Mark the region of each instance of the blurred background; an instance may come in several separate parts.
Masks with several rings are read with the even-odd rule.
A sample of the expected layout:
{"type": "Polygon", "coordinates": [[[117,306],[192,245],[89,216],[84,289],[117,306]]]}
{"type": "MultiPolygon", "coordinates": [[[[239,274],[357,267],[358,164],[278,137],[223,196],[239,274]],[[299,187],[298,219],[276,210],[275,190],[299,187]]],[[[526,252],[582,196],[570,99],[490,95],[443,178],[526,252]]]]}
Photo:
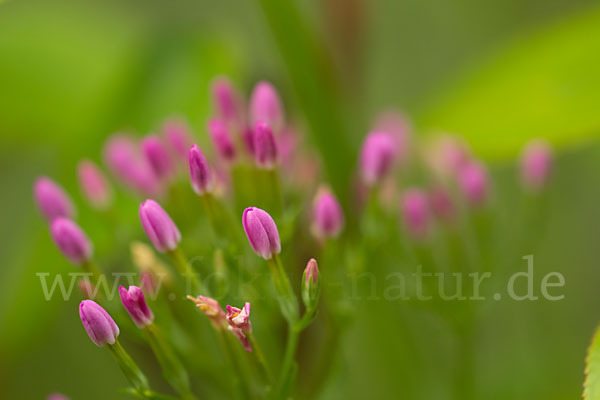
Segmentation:
{"type": "MultiPolygon", "coordinates": [[[[600,12],[597,2],[586,0],[300,0],[210,1],[106,0],[0,0],[0,249],[0,399],[41,399],[51,391],[65,392],[75,399],[118,399],[125,381],[106,352],[98,352],[83,332],[76,311],[77,299],[44,301],[36,272],[62,273],[71,269],[51,242],[46,226],[34,206],[31,189],[34,178],[44,173],[62,183],[77,201],[81,220],[98,239],[98,253],[109,244],[96,215],[84,206],[77,187],[75,165],[84,156],[100,162],[102,143],[109,134],[125,129],[145,134],[158,128],[165,117],[181,114],[189,121],[201,143],[206,143],[205,123],[210,114],[209,83],[215,75],[229,75],[246,96],[257,80],[268,79],[280,89],[287,112],[307,128],[310,144],[321,152],[327,175],[342,198],[346,195],[360,144],[378,110],[400,108],[412,119],[418,136],[441,130],[464,135],[477,153],[491,165],[497,188],[497,203],[510,228],[521,223],[510,211],[516,189],[514,160],[525,141],[537,136],[549,139],[557,149],[556,177],[548,198],[550,210],[545,233],[535,253],[537,283],[548,271],[559,271],[566,277],[565,300],[528,302],[501,301],[490,305],[482,325],[476,382],[477,398],[565,400],[580,397],[586,347],[600,316],[600,271],[598,267],[600,222],[600,12]]],[[[438,336],[439,326],[419,313],[405,309],[399,319],[393,311],[401,306],[370,302],[340,343],[341,354],[322,398],[446,398],[447,343],[427,339],[438,336]],[[426,375],[402,356],[412,351],[404,341],[407,325],[422,339],[416,348],[428,366],[426,375]]],[[[132,200],[131,225],[138,228],[136,205],[132,200]]]]}

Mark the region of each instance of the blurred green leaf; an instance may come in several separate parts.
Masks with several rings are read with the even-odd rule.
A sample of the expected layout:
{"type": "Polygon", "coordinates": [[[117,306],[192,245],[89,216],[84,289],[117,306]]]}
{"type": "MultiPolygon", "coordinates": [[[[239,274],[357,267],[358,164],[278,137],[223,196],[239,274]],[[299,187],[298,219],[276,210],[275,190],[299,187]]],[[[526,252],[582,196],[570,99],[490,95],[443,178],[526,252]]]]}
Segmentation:
{"type": "Polygon", "coordinates": [[[586,361],[586,376],[584,386],[584,392],[583,396],[584,400],[600,400],[600,329],[598,329],[595,334],[590,347],[588,351],[588,355],[586,361]]]}
{"type": "Polygon", "coordinates": [[[600,75],[597,70],[600,63],[600,9],[596,8],[554,25],[542,29],[531,35],[517,37],[511,44],[486,62],[477,73],[466,73],[468,77],[435,101],[433,106],[421,114],[420,125],[427,129],[438,129],[464,135],[479,154],[489,158],[500,158],[514,155],[528,138],[543,136],[558,146],[570,144],[600,133],[600,114],[597,109],[600,102],[600,75]]]}

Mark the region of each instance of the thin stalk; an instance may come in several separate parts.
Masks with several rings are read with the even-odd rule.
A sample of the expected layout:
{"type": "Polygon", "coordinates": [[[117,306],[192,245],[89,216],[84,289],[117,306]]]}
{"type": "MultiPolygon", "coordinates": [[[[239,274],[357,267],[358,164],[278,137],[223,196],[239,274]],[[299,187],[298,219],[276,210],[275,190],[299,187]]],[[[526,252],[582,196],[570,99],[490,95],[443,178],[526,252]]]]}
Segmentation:
{"type": "Polygon", "coordinates": [[[469,320],[465,321],[465,325],[461,327],[457,330],[458,339],[457,364],[457,372],[455,384],[455,394],[454,398],[457,400],[474,400],[474,374],[475,370],[474,361],[475,349],[474,336],[474,325],[470,317],[469,320]]]}
{"type": "Polygon", "coordinates": [[[99,280],[101,275],[102,275],[102,272],[98,267],[93,260],[86,260],[82,265],[82,267],[86,272],[91,273],[91,281],[92,285],[97,286],[99,280]]]}
{"type": "Polygon", "coordinates": [[[147,334],[150,345],[162,368],[164,378],[181,396],[182,400],[195,400],[196,398],[191,391],[190,387],[188,374],[183,365],[169,345],[164,339],[157,326],[153,323],[144,328],[147,334]]]}
{"type": "Polygon", "coordinates": [[[250,399],[251,397],[249,387],[242,369],[238,363],[238,359],[234,356],[234,350],[231,344],[231,336],[227,330],[223,329],[218,329],[219,336],[224,355],[225,355],[226,363],[232,366],[234,370],[234,374],[236,378],[237,385],[239,389],[239,394],[241,399],[250,399]]]}
{"type": "Polygon", "coordinates": [[[128,381],[132,384],[138,394],[145,398],[150,398],[149,396],[150,390],[147,378],[139,368],[135,362],[123,348],[117,339],[114,344],[106,346],[111,352],[128,381]]]}
{"type": "Polygon", "coordinates": [[[201,293],[203,290],[202,284],[197,274],[187,260],[182,250],[178,247],[173,250],[167,252],[178,272],[185,278],[186,282],[186,291],[190,291],[190,283],[191,287],[192,293],[201,293]]]}
{"type": "Polygon", "coordinates": [[[247,335],[248,340],[251,347],[254,355],[260,367],[261,373],[263,380],[270,385],[273,381],[272,375],[261,348],[255,338],[253,333],[249,332],[247,335]]]}
{"type": "Polygon", "coordinates": [[[288,323],[292,324],[295,323],[298,318],[298,301],[292,289],[290,282],[284,269],[279,255],[275,254],[271,259],[267,260],[278,297],[278,302],[279,300],[281,310],[288,323]]]}

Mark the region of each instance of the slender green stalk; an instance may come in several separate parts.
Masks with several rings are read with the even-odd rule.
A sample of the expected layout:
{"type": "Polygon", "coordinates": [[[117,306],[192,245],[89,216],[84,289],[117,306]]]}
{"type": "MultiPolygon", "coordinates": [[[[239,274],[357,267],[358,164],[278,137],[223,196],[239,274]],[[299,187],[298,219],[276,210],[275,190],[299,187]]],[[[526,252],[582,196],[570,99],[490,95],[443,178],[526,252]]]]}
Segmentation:
{"type": "Polygon", "coordinates": [[[148,338],[150,345],[162,368],[164,378],[181,396],[182,400],[193,400],[197,398],[191,392],[188,374],[183,365],[173,350],[165,340],[157,326],[153,323],[144,328],[148,338]]]}
{"type": "Polygon", "coordinates": [[[270,270],[275,288],[277,293],[280,306],[282,312],[287,321],[291,324],[295,323],[298,318],[298,301],[293,291],[289,280],[281,262],[279,255],[275,254],[271,259],[267,260],[270,270]]]}
{"type": "Polygon", "coordinates": [[[474,344],[474,324],[470,317],[457,331],[458,341],[457,362],[455,386],[455,393],[454,398],[457,400],[475,400],[474,387],[474,357],[475,353],[474,344]]]}
{"type": "Polygon", "coordinates": [[[191,289],[192,293],[200,293],[203,291],[203,287],[198,275],[194,270],[187,260],[182,250],[178,246],[177,248],[167,252],[172,261],[175,267],[181,275],[185,278],[186,282],[186,291],[191,289]]]}
{"type": "Polygon", "coordinates": [[[271,202],[272,210],[273,214],[277,215],[281,215],[283,208],[283,198],[279,176],[278,170],[275,168],[264,171],[266,172],[267,178],[267,186],[269,190],[271,197],[271,202]]]}
{"type": "Polygon", "coordinates": [[[248,340],[251,347],[254,355],[260,367],[262,377],[266,383],[271,384],[273,381],[272,375],[261,348],[255,338],[253,333],[249,332],[247,335],[248,340]]]}
{"type": "Polygon", "coordinates": [[[107,347],[111,352],[128,381],[130,382],[138,394],[144,398],[150,398],[150,390],[147,378],[145,376],[134,361],[123,348],[117,339],[113,345],[108,344],[107,347]]]}
{"type": "Polygon", "coordinates": [[[91,273],[91,278],[90,283],[95,286],[97,285],[101,275],[102,275],[102,272],[98,267],[93,260],[88,260],[88,261],[83,262],[82,267],[86,272],[91,273]]]}
{"type": "Polygon", "coordinates": [[[250,390],[243,371],[238,362],[238,360],[235,356],[234,349],[231,343],[231,335],[226,329],[220,329],[218,331],[222,349],[225,357],[226,363],[232,366],[239,391],[239,395],[241,399],[251,399],[250,390]]]}
{"type": "Polygon", "coordinates": [[[288,335],[280,374],[278,396],[279,399],[286,399],[293,382],[296,368],[295,365],[295,356],[301,331],[301,329],[295,324],[288,324],[288,335]]]}

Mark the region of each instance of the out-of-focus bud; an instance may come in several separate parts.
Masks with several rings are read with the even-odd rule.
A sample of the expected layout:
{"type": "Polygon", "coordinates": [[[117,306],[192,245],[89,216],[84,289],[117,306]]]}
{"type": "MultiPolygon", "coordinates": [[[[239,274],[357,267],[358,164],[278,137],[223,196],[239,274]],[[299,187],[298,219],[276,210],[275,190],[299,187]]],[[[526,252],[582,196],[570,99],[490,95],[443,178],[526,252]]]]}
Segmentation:
{"type": "Polygon", "coordinates": [[[155,135],[150,135],[142,140],[141,145],[142,152],[155,174],[160,180],[167,180],[174,174],[174,166],[171,160],[168,152],[163,142],[155,135]]]}
{"type": "Polygon", "coordinates": [[[50,222],[58,217],[75,218],[75,208],[72,201],[65,191],[54,181],[47,177],[38,177],[34,184],[34,195],[38,208],[46,220],[50,222]]]}
{"type": "Polygon", "coordinates": [[[244,144],[245,147],[248,153],[252,156],[254,156],[254,133],[251,127],[246,125],[243,129],[242,132],[242,137],[244,144]]]}
{"type": "Polygon", "coordinates": [[[301,292],[303,301],[305,305],[308,310],[313,310],[316,306],[317,300],[318,302],[320,284],[319,279],[319,274],[318,265],[315,259],[311,258],[308,263],[304,271],[302,279],[301,292]]]}
{"type": "Polygon", "coordinates": [[[59,217],[52,222],[50,230],[53,239],[56,245],[66,258],[68,258],[74,265],[81,265],[85,262],[90,260],[92,255],[92,247],[87,236],[76,223],[67,218],[59,217]]]}
{"type": "Polygon", "coordinates": [[[78,165],[78,179],[81,190],[88,203],[94,208],[100,210],[106,210],[112,204],[113,198],[113,192],[111,187],[100,168],[96,164],[89,160],[82,160],[78,165]]]}
{"type": "Polygon", "coordinates": [[[341,208],[337,199],[328,188],[323,186],[318,191],[314,201],[313,212],[313,229],[317,237],[322,238],[332,238],[337,236],[341,230],[344,222],[344,217],[341,208]]]}
{"type": "Polygon", "coordinates": [[[253,125],[260,121],[267,123],[275,132],[279,132],[284,127],[285,123],[284,111],[282,105],[278,92],[270,83],[263,81],[257,83],[252,92],[250,100],[249,111],[250,121],[253,125]]]}
{"type": "Polygon", "coordinates": [[[69,398],[61,394],[55,393],[48,395],[47,399],[45,400],[70,400],[69,398]]]}
{"type": "Polygon", "coordinates": [[[242,220],[243,227],[249,241],[254,251],[266,260],[271,259],[274,254],[280,253],[281,249],[280,239],[277,227],[271,216],[264,210],[254,207],[249,207],[244,210],[242,220]]]}
{"type": "Polygon", "coordinates": [[[431,216],[427,196],[425,192],[420,189],[413,188],[405,191],[402,197],[402,214],[405,226],[407,231],[411,237],[418,239],[424,239],[430,234],[431,216]]]}
{"type": "Polygon", "coordinates": [[[95,296],[96,290],[93,284],[87,279],[80,279],[78,282],[78,287],[83,296],[89,299],[93,299],[95,296]]]}
{"type": "Polygon", "coordinates": [[[444,186],[438,184],[431,188],[428,194],[429,196],[429,205],[435,216],[441,221],[448,223],[453,221],[456,216],[456,210],[449,192],[444,186]]]}
{"type": "MultiPolygon", "coordinates": [[[[152,247],[142,242],[135,241],[131,243],[130,248],[133,264],[141,270],[141,279],[148,273],[152,279],[152,290],[146,293],[155,293],[154,288],[157,279],[159,279],[167,284],[172,284],[172,274],[170,269],[157,257],[152,247]]],[[[141,280],[143,289],[146,289],[144,282],[145,278],[141,280]]]]}
{"type": "Polygon", "coordinates": [[[252,351],[249,341],[248,336],[252,329],[249,319],[250,315],[250,303],[247,301],[242,309],[228,305],[226,307],[227,314],[226,315],[229,330],[236,335],[244,347],[248,351],[252,351]]]}
{"type": "Polygon", "coordinates": [[[489,180],[487,172],[484,166],[477,162],[469,162],[460,169],[458,178],[461,191],[468,204],[472,206],[480,206],[484,205],[488,197],[489,191],[489,180]]]}
{"type": "Polygon", "coordinates": [[[189,169],[191,184],[193,189],[198,195],[202,195],[207,192],[211,192],[212,180],[211,172],[205,157],[197,145],[194,145],[190,148],[188,157],[189,169]]]}
{"type": "Polygon", "coordinates": [[[426,156],[427,161],[434,173],[441,177],[455,177],[465,165],[471,162],[472,158],[468,144],[461,138],[450,135],[444,135],[437,138],[434,143],[430,146],[429,150],[426,156]]]}
{"type": "Polygon", "coordinates": [[[524,187],[532,191],[538,191],[544,188],[552,171],[553,163],[553,159],[552,150],[548,142],[542,139],[533,139],[525,145],[524,149],[521,156],[521,164],[520,166],[521,180],[524,187]]]}
{"type": "Polygon", "coordinates": [[[217,114],[223,121],[237,129],[239,129],[244,120],[244,113],[242,110],[242,105],[241,98],[228,78],[224,77],[217,77],[212,84],[212,94],[217,114]]]}
{"type": "Polygon", "coordinates": [[[100,306],[95,302],[91,300],[85,300],[80,303],[79,312],[82,323],[90,339],[98,346],[103,346],[106,344],[114,344],[119,334],[119,329],[118,327],[110,315],[100,306]]]}
{"type": "Polygon", "coordinates": [[[148,237],[159,252],[164,252],[168,250],[174,250],[178,245],[181,239],[180,232],[170,217],[158,203],[153,200],[149,199],[140,205],[139,213],[142,226],[148,237]]]}
{"type": "Polygon", "coordinates": [[[123,305],[138,328],[142,328],[153,323],[154,317],[153,313],[147,305],[142,289],[136,286],[131,286],[127,289],[120,285],[119,290],[119,294],[123,305]]]}
{"type": "Polygon", "coordinates": [[[204,296],[198,296],[195,298],[191,296],[187,296],[188,299],[195,303],[198,308],[209,318],[214,328],[218,330],[224,329],[228,325],[225,313],[224,313],[219,304],[218,301],[212,298],[204,296]]]}
{"type": "Polygon", "coordinates": [[[210,134],[216,150],[220,157],[226,161],[230,162],[234,160],[236,155],[234,144],[227,126],[222,120],[213,117],[208,124],[208,130],[210,134]]]}
{"type": "Polygon", "coordinates": [[[397,157],[399,162],[404,162],[409,155],[411,143],[411,127],[406,117],[398,112],[392,110],[388,110],[381,113],[377,118],[375,122],[375,131],[387,132],[396,139],[397,157]]]}
{"type": "Polygon", "coordinates": [[[254,131],[254,155],[257,166],[267,169],[271,169],[275,167],[277,162],[277,146],[273,132],[268,124],[264,122],[257,122],[254,131]]]}
{"type": "Polygon", "coordinates": [[[142,270],[140,273],[140,288],[147,294],[152,294],[156,293],[157,287],[157,282],[152,272],[148,270],[142,270]]]}
{"type": "Polygon", "coordinates": [[[136,141],[129,136],[117,134],[110,137],[105,146],[104,153],[105,163],[114,175],[117,178],[126,186],[134,190],[136,193],[147,196],[153,196],[158,195],[161,191],[161,185],[150,165],[142,155],[136,141]]]}
{"type": "Polygon", "coordinates": [[[166,142],[169,146],[172,154],[183,163],[187,160],[188,150],[193,143],[189,129],[184,121],[176,119],[168,119],[163,126],[163,136],[166,142]]]}
{"type": "Polygon", "coordinates": [[[397,153],[396,141],[392,135],[386,132],[370,132],[362,145],[360,162],[361,166],[361,174],[364,181],[371,186],[379,183],[384,176],[391,171],[396,159],[397,153]]]}

